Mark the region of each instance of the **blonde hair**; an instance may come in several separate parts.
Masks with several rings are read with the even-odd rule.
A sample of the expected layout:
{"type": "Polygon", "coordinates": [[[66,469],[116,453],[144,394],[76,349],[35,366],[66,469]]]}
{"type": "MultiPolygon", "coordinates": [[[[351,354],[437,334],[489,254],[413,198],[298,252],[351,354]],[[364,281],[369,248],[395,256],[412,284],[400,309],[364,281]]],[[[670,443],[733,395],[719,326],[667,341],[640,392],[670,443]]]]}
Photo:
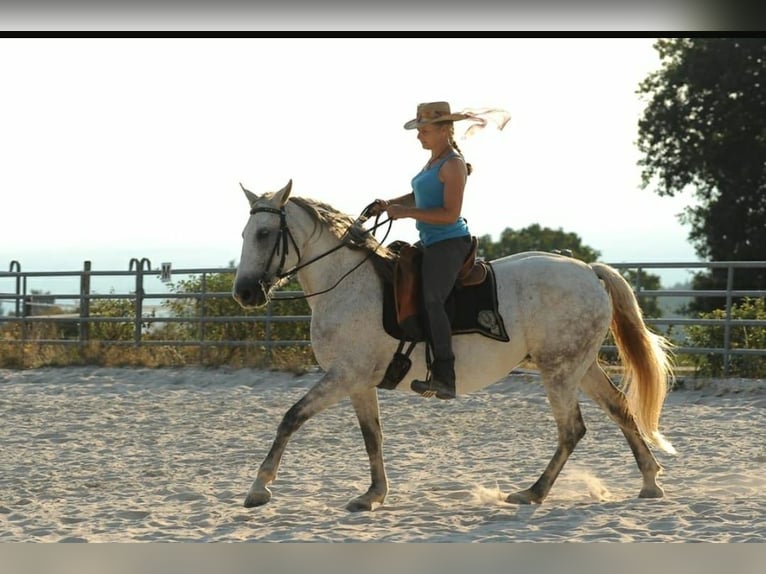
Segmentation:
{"type": "Polygon", "coordinates": [[[473,168],[472,164],[467,162],[463,154],[455,140],[454,135],[454,122],[442,122],[447,125],[449,133],[448,142],[458,153],[465,163],[467,172],[467,175],[471,175],[473,168]]]}

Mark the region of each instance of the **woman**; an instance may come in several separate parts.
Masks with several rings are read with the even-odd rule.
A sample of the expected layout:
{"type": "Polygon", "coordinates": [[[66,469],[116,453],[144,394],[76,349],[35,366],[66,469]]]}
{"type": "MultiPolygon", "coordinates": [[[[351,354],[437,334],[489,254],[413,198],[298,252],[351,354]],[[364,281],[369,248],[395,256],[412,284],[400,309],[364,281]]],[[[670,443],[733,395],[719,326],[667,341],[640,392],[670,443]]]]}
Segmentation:
{"type": "Polygon", "coordinates": [[[433,353],[430,375],[424,380],[415,380],[410,384],[413,390],[426,396],[436,396],[441,399],[451,399],[456,396],[455,389],[454,355],[452,350],[451,327],[445,308],[445,303],[455,284],[459,270],[469,254],[471,246],[471,235],[465,219],[461,214],[466,180],[472,171],[472,165],[466,162],[454,138],[454,121],[469,119],[479,122],[478,128],[487,124],[482,115],[500,113],[502,117],[498,124],[501,130],[510,117],[501,110],[489,110],[479,113],[452,113],[448,102],[427,102],[418,105],[416,118],[405,123],[404,129],[417,129],[417,136],[423,148],[431,152],[430,160],[411,182],[413,192],[390,200],[376,199],[372,215],[385,211],[391,219],[411,218],[415,219],[422,250],[422,283],[424,307],[433,353]]]}

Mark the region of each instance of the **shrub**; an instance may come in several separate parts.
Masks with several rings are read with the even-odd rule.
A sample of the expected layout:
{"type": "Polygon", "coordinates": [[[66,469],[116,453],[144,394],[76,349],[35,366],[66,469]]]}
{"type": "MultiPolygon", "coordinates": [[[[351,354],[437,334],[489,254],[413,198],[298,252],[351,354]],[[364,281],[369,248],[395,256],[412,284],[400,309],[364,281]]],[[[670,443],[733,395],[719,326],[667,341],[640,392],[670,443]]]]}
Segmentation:
{"type": "MultiPolygon", "coordinates": [[[[766,326],[731,326],[730,331],[730,349],[766,349],[766,326]]],[[[688,327],[689,342],[690,346],[704,348],[724,348],[725,326],[721,325],[693,325],[688,327]]],[[[766,376],[766,356],[754,356],[731,354],[729,358],[728,376],[737,376],[749,378],[766,376]]],[[[762,298],[753,298],[745,297],[740,303],[732,306],[731,319],[766,320],[766,300],[762,298]]],[[[724,355],[711,353],[696,356],[694,360],[696,373],[708,376],[723,376],[724,355]]],[[[725,311],[719,309],[698,315],[704,319],[725,319],[725,311]]]]}

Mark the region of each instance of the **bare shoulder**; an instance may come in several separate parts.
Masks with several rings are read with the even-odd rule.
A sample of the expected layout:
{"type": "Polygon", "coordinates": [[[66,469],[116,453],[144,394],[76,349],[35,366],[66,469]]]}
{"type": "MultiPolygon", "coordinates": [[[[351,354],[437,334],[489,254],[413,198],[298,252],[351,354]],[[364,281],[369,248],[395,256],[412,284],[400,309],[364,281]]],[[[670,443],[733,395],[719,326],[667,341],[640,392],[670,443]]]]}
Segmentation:
{"type": "Polygon", "coordinates": [[[458,177],[464,178],[467,174],[467,170],[465,162],[462,157],[456,155],[450,158],[442,164],[439,174],[441,178],[458,177]]]}

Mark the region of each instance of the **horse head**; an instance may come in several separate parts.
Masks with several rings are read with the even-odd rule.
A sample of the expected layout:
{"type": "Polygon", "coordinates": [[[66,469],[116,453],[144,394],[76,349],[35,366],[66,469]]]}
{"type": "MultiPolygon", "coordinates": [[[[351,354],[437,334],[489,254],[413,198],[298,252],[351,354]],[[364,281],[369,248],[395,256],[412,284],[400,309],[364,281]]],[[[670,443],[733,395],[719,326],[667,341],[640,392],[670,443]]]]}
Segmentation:
{"type": "Polygon", "coordinates": [[[285,217],[285,206],[288,202],[292,186],[292,179],[282,189],[275,193],[258,196],[240,185],[248,200],[250,207],[250,216],[242,233],[243,242],[240,260],[235,277],[233,289],[233,297],[242,307],[259,307],[268,302],[270,292],[285,278],[283,274],[288,255],[290,241],[295,251],[290,257],[299,256],[298,248],[286,224],[285,217]]]}

